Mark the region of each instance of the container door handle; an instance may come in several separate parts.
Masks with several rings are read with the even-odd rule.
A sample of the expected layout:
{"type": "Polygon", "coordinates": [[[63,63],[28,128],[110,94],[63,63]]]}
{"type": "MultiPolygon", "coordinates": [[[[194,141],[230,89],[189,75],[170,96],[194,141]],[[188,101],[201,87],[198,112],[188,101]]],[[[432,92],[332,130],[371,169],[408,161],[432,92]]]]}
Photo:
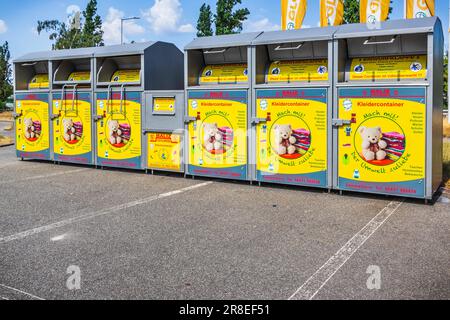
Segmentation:
{"type": "Polygon", "coordinates": [[[382,41],[371,41],[372,38],[365,40],[364,45],[372,45],[389,44],[393,44],[395,42],[396,38],[396,36],[395,36],[390,39],[392,40],[382,41]]]}
{"type": "Polygon", "coordinates": [[[23,114],[22,110],[20,113],[15,113],[17,112],[12,113],[12,117],[15,119],[16,119],[22,116],[23,114]]]}
{"type": "Polygon", "coordinates": [[[267,113],[267,117],[265,118],[254,118],[252,119],[252,123],[253,125],[257,125],[261,123],[263,123],[270,122],[271,120],[271,113],[267,113]]]}

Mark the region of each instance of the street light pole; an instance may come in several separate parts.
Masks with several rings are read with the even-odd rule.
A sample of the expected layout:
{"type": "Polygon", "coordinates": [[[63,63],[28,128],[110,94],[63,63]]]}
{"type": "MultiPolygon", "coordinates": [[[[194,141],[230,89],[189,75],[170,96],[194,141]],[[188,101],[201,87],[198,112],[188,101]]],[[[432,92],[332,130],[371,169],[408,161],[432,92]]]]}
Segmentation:
{"type": "Polygon", "coordinates": [[[124,21],[134,20],[138,20],[141,18],[139,17],[129,17],[125,18],[121,18],[121,44],[123,44],[123,36],[124,38],[123,29],[124,21]]]}

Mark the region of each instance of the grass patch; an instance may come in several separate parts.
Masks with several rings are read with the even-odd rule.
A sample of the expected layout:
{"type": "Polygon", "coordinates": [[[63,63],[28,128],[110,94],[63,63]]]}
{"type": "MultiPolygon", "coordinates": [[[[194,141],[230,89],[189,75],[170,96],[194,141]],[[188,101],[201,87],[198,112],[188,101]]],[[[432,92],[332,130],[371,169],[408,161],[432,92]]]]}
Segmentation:
{"type": "Polygon", "coordinates": [[[0,120],[7,121],[13,121],[12,112],[4,112],[0,113],[0,120]]]}
{"type": "Polygon", "coordinates": [[[444,137],[450,138],[450,125],[447,118],[444,118],[443,129],[444,137]]]}
{"type": "Polygon", "coordinates": [[[13,139],[11,137],[7,137],[2,135],[0,135],[0,146],[12,144],[10,143],[13,143],[13,139]]]}

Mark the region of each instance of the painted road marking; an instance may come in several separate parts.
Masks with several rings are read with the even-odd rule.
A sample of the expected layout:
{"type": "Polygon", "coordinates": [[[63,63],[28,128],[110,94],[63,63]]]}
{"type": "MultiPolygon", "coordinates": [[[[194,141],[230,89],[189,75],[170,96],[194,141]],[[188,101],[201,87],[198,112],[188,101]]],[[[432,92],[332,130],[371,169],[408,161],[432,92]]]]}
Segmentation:
{"type": "Polygon", "coordinates": [[[383,209],[365,226],[356,234],[339,250],[321,267],[299,288],[295,292],[288,300],[312,300],[334,275],[382,225],[396,212],[403,202],[404,201],[393,201],[383,209]]]}
{"type": "Polygon", "coordinates": [[[92,170],[88,168],[84,168],[82,169],[72,170],[61,172],[54,173],[43,175],[34,176],[26,178],[15,180],[4,181],[0,181],[0,185],[17,183],[29,181],[33,180],[37,180],[49,178],[63,175],[81,172],[85,171],[90,170],[92,170]]]}
{"type": "MultiPolygon", "coordinates": [[[[18,289],[8,286],[1,284],[0,283],[0,288],[6,289],[5,290],[15,294],[19,294],[28,298],[30,298],[34,300],[45,300],[45,299],[18,289]]],[[[1,298],[5,300],[9,300],[10,299],[3,296],[1,298]]]]}
{"type": "Polygon", "coordinates": [[[10,242],[16,240],[22,239],[33,235],[51,230],[65,226],[71,224],[91,219],[127,209],[152,202],[161,199],[169,197],[183,193],[206,186],[211,184],[214,182],[206,182],[184,188],[157,195],[150,196],[150,197],[135,201],[119,205],[98,211],[95,211],[87,214],[72,218],[64,220],[51,224],[35,228],[29,230],[5,237],[0,238],[0,244],[10,242]]]}

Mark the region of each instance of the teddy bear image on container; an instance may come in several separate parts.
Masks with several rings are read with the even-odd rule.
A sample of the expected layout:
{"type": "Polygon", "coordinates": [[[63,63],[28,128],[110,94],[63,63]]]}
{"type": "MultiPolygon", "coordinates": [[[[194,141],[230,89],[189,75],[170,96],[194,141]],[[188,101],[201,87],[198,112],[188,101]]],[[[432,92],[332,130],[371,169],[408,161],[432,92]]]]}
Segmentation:
{"type": "Polygon", "coordinates": [[[75,136],[76,131],[73,120],[69,118],[65,118],[67,119],[63,119],[63,137],[67,142],[74,141],[76,138],[76,134],[75,136]]]}
{"type": "Polygon", "coordinates": [[[114,145],[122,143],[123,139],[122,138],[122,130],[120,129],[119,122],[116,120],[109,120],[107,126],[108,124],[109,131],[109,135],[108,139],[110,143],[114,145]]]}
{"type": "Polygon", "coordinates": [[[24,121],[24,134],[26,139],[32,139],[36,138],[36,132],[33,120],[31,119],[33,118],[25,118],[24,121]]]}
{"type": "Polygon", "coordinates": [[[276,153],[281,156],[287,154],[291,155],[295,153],[297,149],[294,144],[298,141],[292,134],[293,133],[291,125],[274,125],[274,133],[275,137],[274,142],[274,148],[276,153]]]}
{"type": "Polygon", "coordinates": [[[361,134],[363,142],[362,145],[362,154],[367,161],[380,160],[385,160],[387,153],[383,150],[387,148],[387,144],[382,138],[382,131],[380,127],[370,128],[364,127],[360,127],[359,132],[361,134]]]}
{"type": "Polygon", "coordinates": [[[204,134],[204,145],[205,149],[209,152],[216,151],[222,151],[224,146],[223,143],[223,137],[220,131],[219,132],[218,124],[216,123],[205,123],[203,124],[204,134]]]}

